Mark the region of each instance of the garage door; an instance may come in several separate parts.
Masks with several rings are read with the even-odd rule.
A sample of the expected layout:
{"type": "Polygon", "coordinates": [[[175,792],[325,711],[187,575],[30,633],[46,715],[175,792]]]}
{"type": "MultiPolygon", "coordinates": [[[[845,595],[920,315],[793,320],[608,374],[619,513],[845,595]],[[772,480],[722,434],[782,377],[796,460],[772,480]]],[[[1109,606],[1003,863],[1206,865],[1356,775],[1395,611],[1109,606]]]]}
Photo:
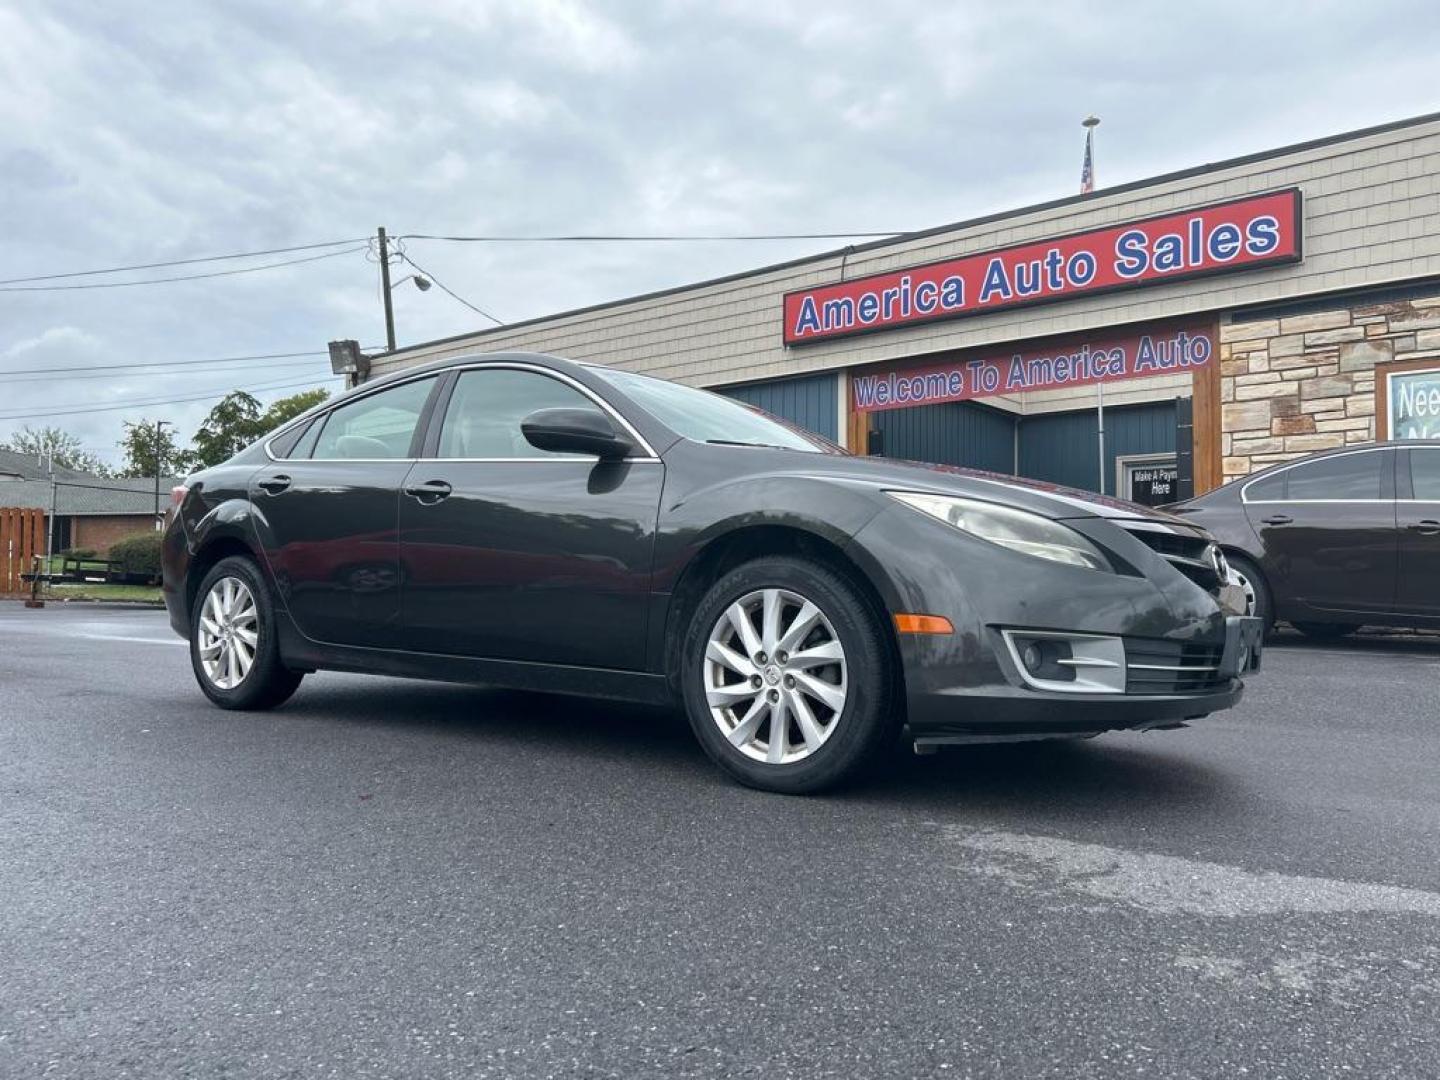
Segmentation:
{"type": "Polygon", "coordinates": [[[880,434],[878,451],[888,457],[968,467],[1006,473],[1013,473],[1015,456],[1015,419],[1012,415],[990,407],[970,402],[954,402],[942,404],[880,411],[872,414],[872,428],[880,434]]]}
{"type": "Polygon", "coordinates": [[[837,437],[837,423],[836,376],[832,373],[737,386],[717,388],[718,392],[753,405],[790,422],[834,441],[837,437]]]}
{"type": "MultiPolygon", "coordinates": [[[[1094,491],[1099,491],[1098,414],[1093,410],[1078,411],[1026,417],[1020,424],[1020,473],[1025,476],[1094,491]]],[[[1106,407],[1105,412],[1106,459],[1105,492],[1115,494],[1116,457],[1176,452],[1177,408],[1174,400],[1129,406],[1106,407]]]]}

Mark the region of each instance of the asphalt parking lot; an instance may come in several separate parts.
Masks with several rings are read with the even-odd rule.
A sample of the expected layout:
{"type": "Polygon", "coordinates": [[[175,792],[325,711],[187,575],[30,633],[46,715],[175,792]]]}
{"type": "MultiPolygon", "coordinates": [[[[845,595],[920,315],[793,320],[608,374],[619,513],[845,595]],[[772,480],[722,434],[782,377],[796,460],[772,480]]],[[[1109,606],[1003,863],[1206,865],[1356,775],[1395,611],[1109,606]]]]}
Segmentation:
{"type": "Polygon", "coordinates": [[[1242,707],[1185,731],[1111,736],[1084,743],[973,749],[920,758],[898,750],[872,784],[840,796],[798,800],[732,786],[706,763],[679,716],[583,702],[340,675],[313,676],[283,711],[242,717],[212,709],[193,685],[185,651],[157,611],[0,607],[0,1077],[423,1077],[1434,1076],[1440,1056],[1440,641],[1402,638],[1319,648],[1290,638],[1272,648],[1242,707]]]}

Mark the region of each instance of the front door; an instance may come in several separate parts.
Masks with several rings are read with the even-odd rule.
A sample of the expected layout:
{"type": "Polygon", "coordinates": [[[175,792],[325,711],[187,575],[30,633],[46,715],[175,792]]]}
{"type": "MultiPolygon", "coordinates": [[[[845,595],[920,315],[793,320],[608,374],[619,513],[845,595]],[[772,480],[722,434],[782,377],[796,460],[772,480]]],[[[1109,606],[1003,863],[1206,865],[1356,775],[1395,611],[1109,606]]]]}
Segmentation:
{"type": "Polygon", "coordinates": [[[1397,542],[1394,494],[1394,451],[1381,447],[1319,458],[1272,474],[1244,488],[1245,511],[1264,548],[1263,564],[1280,618],[1312,619],[1334,613],[1389,612],[1395,596],[1397,542]]]}
{"type": "Polygon", "coordinates": [[[1402,613],[1440,618],[1440,446],[1413,446],[1402,454],[1397,512],[1399,555],[1398,562],[1397,607],[1402,613]]]}
{"type": "Polygon", "coordinates": [[[395,643],[400,606],[397,522],[399,489],[414,460],[412,441],[437,378],[427,377],[387,388],[346,403],[314,422],[286,459],[272,462],[252,479],[250,494],[257,534],[279,596],[301,632],[313,641],[380,648],[395,643]]]}
{"type": "Polygon", "coordinates": [[[664,465],[654,459],[601,462],[594,457],[547,453],[528,444],[521,431],[521,420],[539,408],[602,408],[577,384],[535,367],[486,365],[460,372],[441,419],[433,456],[417,462],[405,481],[400,510],[405,648],[427,652],[627,670],[644,669],[651,567],[664,465]]]}

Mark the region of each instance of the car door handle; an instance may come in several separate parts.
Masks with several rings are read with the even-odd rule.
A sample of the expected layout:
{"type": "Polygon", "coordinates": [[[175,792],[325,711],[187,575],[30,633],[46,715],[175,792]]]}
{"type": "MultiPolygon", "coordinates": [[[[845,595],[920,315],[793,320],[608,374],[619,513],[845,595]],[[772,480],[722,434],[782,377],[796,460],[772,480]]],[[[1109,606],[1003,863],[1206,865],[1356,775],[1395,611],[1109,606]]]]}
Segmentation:
{"type": "Polygon", "coordinates": [[[1440,520],[1428,519],[1424,519],[1406,526],[1412,531],[1417,532],[1423,535],[1435,535],[1440,534],[1440,520]]]}
{"type": "Polygon", "coordinates": [[[453,489],[449,483],[439,480],[434,480],[406,486],[404,490],[406,494],[416,499],[423,504],[432,505],[441,501],[450,495],[453,489]]]}
{"type": "Polygon", "coordinates": [[[277,495],[289,488],[292,482],[291,476],[280,474],[259,480],[257,486],[271,495],[277,495]]]}
{"type": "Polygon", "coordinates": [[[1263,524],[1274,526],[1285,525],[1292,523],[1294,519],[1290,515],[1277,514],[1262,519],[1263,524]]]}

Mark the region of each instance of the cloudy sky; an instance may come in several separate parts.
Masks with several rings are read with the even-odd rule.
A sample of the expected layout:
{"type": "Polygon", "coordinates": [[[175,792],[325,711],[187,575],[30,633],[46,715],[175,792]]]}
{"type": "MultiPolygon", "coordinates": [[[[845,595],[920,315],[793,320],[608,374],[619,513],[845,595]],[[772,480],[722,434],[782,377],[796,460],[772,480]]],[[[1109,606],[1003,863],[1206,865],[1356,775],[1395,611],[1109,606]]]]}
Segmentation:
{"type": "MultiPolygon", "coordinates": [[[[1103,116],[1096,150],[1100,186],[1439,109],[1433,60],[1440,52],[1440,17],[1431,3],[976,3],[899,0],[649,0],[631,3],[572,0],[271,0],[146,4],[0,0],[0,279],[0,385],[0,441],[21,424],[58,424],[112,459],[123,419],[169,419],[188,437],[215,398],[238,386],[265,400],[331,381],[324,356],[47,375],[54,370],[321,350],[332,337],[384,342],[375,265],[356,244],[249,260],[37,282],[12,279],[366,237],[380,224],[394,233],[468,234],[826,232],[917,229],[1076,191],[1085,112],[1103,116]],[[305,264],[170,284],[28,291],[234,269],[335,252],[305,264]]],[[[408,253],[458,294],[503,320],[517,320],[836,247],[830,242],[642,245],[478,245],[409,241],[408,253]]],[[[407,285],[396,291],[399,341],[416,342],[486,326],[482,318],[435,288],[423,294],[407,285]]]]}

